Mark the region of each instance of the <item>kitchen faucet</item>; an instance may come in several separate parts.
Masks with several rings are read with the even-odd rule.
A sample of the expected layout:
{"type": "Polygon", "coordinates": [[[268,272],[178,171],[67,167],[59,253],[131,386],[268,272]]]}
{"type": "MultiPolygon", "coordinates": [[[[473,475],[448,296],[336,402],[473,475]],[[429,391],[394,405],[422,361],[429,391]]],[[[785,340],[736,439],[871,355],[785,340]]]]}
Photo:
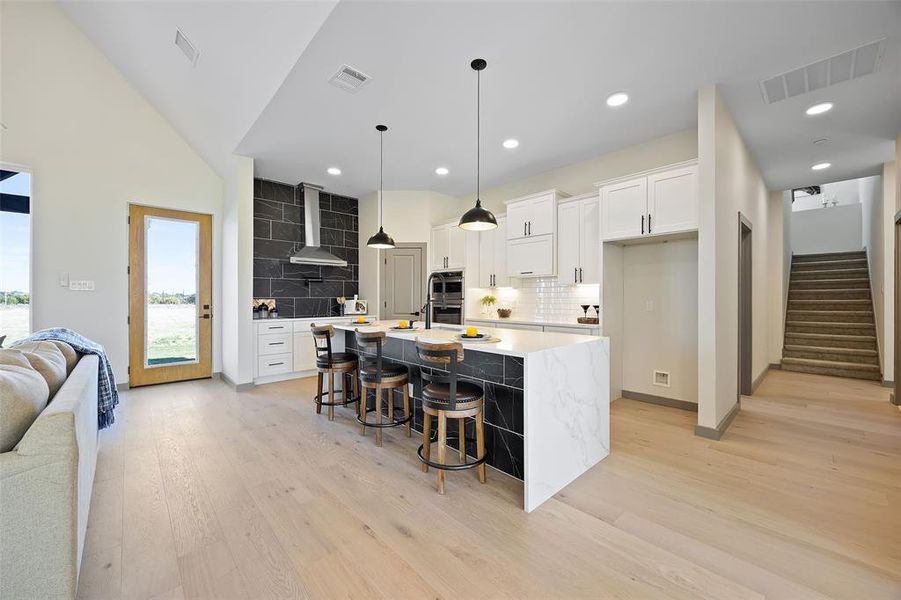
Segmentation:
{"type": "Polygon", "coordinates": [[[441,297],[441,308],[446,310],[446,280],[443,274],[439,272],[432,272],[427,279],[426,290],[426,295],[427,299],[425,304],[422,309],[425,313],[425,329],[431,329],[431,311],[433,300],[431,296],[431,283],[433,278],[437,276],[441,281],[442,286],[441,297]]]}

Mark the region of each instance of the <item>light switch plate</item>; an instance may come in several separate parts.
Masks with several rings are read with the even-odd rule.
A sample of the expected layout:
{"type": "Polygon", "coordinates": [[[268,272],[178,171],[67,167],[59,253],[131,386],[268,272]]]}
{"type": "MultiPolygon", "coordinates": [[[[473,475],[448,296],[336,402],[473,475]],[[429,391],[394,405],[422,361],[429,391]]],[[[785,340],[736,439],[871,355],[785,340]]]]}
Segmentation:
{"type": "Polygon", "coordinates": [[[68,287],[69,285],[69,274],[66,272],[60,272],[59,275],[59,285],[62,287],[68,287]]]}
{"type": "Polygon", "coordinates": [[[95,285],[93,280],[69,280],[69,289],[73,291],[94,291],[95,285]]]}
{"type": "Polygon", "coordinates": [[[650,299],[645,301],[645,310],[648,312],[653,312],[654,310],[654,301],[650,299]]]}

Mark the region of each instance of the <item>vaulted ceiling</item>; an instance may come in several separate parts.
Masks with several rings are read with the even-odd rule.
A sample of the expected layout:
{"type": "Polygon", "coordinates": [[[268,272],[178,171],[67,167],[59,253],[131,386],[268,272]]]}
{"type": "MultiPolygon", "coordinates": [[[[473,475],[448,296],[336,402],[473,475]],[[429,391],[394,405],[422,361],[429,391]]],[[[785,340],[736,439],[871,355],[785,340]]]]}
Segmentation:
{"type": "Polygon", "coordinates": [[[311,181],[357,196],[378,186],[378,123],[385,123],[385,188],[390,189],[428,189],[459,196],[473,191],[475,182],[475,76],[468,63],[478,56],[489,61],[482,80],[483,186],[499,184],[697,125],[696,89],[716,82],[772,190],[868,175],[894,156],[894,138],[901,126],[901,3],[893,2],[621,2],[346,2],[65,3],[65,10],[212,165],[233,151],[255,157],[257,175],[287,182],[311,181]],[[759,81],[884,37],[877,73],[769,105],[761,94],[759,81]],[[354,95],[328,84],[329,77],[345,63],[373,78],[354,95]],[[175,27],[181,27],[202,54],[193,68],[173,44],[175,27]],[[809,104],[829,99],[836,108],[814,119],[803,114],[809,104]],[[626,90],[632,99],[624,106],[612,110],[603,102],[612,91],[626,90]],[[809,166],[822,160],[833,163],[829,171],[813,172],[809,166]],[[511,152],[500,145],[509,136],[521,141],[511,152]],[[342,170],[340,177],[325,174],[332,165],[342,170]],[[449,168],[448,176],[435,175],[438,165],[449,168]]]}

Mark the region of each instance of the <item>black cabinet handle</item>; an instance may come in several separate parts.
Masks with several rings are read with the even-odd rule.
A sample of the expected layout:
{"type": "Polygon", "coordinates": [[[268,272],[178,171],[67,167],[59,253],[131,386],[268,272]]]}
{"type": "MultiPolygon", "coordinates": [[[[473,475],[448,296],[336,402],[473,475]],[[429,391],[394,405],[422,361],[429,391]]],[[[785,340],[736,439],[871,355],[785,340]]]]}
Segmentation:
{"type": "Polygon", "coordinates": [[[651,233],[652,229],[651,225],[651,221],[652,215],[650,214],[648,214],[648,233],[651,233]]]}
{"type": "Polygon", "coordinates": [[[523,275],[527,274],[531,274],[534,272],[532,271],[524,271],[519,273],[523,275]]]}
{"type": "Polygon", "coordinates": [[[279,362],[275,363],[269,363],[268,366],[279,366],[284,364],[284,362],[279,362]]]}
{"type": "Polygon", "coordinates": [[[531,236],[531,221],[529,221],[528,224],[528,235],[531,236]]]}
{"type": "Polygon", "coordinates": [[[523,225],[523,235],[525,236],[527,235],[526,228],[526,222],[524,222],[523,225]]]}
{"type": "Polygon", "coordinates": [[[282,329],[285,327],[283,326],[271,326],[267,329],[271,330],[278,329],[282,329]]]}
{"type": "Polygon", "coordinates": [[[641,232],[642,236],[645,232],[644,229],[645,215],[642,215],[641,218],[641,232]]]}
{"type": "Polygon", "coordinates": [[[574,283],[578,283],[578,268],[574,268],[574,283]]]}
{"type": "Polygon", "coordinates": [[[270,342],[268,345],[273,346],[282,345],[285,343],[283,342],[270,342]]]}
{"type": "Polygon", "coordinates": [[[582,283],[583,281],[583,270],[581,267],[577,270],[579,270],[579,282],[582,283]]]}

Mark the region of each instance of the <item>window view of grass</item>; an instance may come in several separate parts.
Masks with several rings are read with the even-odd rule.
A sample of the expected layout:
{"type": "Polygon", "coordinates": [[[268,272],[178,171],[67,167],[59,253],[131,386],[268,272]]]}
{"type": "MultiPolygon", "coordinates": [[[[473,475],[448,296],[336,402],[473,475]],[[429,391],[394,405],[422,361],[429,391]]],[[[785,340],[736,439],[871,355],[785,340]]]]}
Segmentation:
{"type": "Polygon", "coordinates": [[[7,336],[3,347],[8,347],[11,342],[24,338],[30,333],[29,321],[30,309],[28,294],[20,292],[0,292],[0,336],[7,336]],[[24,302],[20,299],[24,295],[24,302]]]}

